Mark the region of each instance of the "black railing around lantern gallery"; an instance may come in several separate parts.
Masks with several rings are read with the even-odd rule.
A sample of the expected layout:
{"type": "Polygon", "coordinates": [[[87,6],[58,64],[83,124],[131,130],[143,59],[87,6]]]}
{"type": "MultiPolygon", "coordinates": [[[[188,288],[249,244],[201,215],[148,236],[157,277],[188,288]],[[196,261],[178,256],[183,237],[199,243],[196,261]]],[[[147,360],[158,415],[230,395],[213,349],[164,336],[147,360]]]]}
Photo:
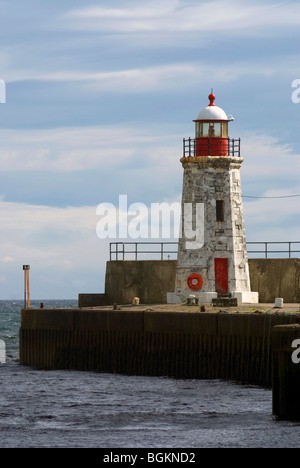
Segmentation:
{"type": "MultiPolygon", "coordinates": [[[[168,260],[177,259],[178,242],[114,242],[110,243],[110,261],[121,260],[144,260],[149,259],[168,260]]],[[[299,258],[300,248],[300,241],[287,241],[285,242],[247,242],[247,252],[249,258],[299,258]],[[255,246],[255,250],[251,250],[251,246],[255,246]]]]}
{"type": "Polygon", "coordinates": [[[236,139],[224,138],[213,138],[193,139],[189,138],[187,139],[183,139],[183,157],[193,157],[197,155],[202,156],[216,156],[216,149],[218,154],[223,154],[229,156],[240,157],[240,138],[236,139]]]}

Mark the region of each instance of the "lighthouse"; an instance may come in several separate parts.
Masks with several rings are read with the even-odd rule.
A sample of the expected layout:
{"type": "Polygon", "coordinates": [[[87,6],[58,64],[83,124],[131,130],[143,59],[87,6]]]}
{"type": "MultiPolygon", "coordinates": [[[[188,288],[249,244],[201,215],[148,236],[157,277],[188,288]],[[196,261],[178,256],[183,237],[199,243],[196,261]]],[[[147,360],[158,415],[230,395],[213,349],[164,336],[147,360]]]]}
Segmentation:
{"type": "Polygon", "coordinates": [[[258,292],[251,292],[246,244],[241,185],[240,170],[243,160],[240,153],[240,139],[231,139],[228,135],[228,124],[235,119],[215,104],[215,96],[212,91],[208,98],[210,103],[201,110],[195,120],[195,138],[183,139],[183,155],[180,161],[183,167],[183,180],[181,210],[181,220],[175,286],[175,291],[167,294],[167,303],[177,303],[186,301],[189,296],[193,295],[201,302],[208,303],[219,296],[236,298],[239,303],[258,303],[258,292]]]}

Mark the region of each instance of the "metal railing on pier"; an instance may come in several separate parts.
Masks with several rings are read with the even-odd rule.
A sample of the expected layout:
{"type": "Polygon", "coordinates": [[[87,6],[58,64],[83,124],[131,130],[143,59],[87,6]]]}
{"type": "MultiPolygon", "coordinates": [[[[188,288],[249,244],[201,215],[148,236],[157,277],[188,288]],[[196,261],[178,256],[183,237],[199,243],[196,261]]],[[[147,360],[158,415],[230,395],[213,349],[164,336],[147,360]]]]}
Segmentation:
{"type": "Polygon", "coordinates": [[[149,258],[162,260],[175,259],[177,258],[178,246],[178,242],[114,242],[110,244],[110,260],[124,260],[128,259],[132,260],[145,259],[149,259],[149,258]]]}
{"type": "Polygon", "coordinates": [[[300,241],[295,241],[275,242],[271,242],[247,242],[247,250],[248,255],[251,254],[259,254],[263,256],[263,258],[277,258],[273,256],[275,253],[278,258],[293,258],[293,254],[300,253],[300,241]],[[248,250],[248,246],[253,246],[253,245],[257,246],[258,250],[248,250]]]}
{"type": "MultiPolygon", "coordinates": [[[[148,259],[171,260],[177,258],[178,246],[178,242],[152,242],[114,242],[110,243],[110,261],[125,260],[143,260],[148,259]]],[[[300,241],[272,242],[247,242],[247,253],[249,258],[295,258],[299,257],[300,249],[300,241]],[[254,246],[255,250],[251,250],[252,246],[254,246]]]]}

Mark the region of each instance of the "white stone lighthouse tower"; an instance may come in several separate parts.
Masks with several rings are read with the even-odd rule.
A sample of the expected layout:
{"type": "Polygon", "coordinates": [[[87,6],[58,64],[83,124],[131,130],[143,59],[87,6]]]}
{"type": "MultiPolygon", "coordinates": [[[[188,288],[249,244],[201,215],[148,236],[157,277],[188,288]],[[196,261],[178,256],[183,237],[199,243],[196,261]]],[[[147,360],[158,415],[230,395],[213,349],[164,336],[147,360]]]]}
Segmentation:
{"type": "Polygon", "coordinates": [[[181,162],[184,169],[181,214],[181,232],[179,244],[175,288],[174,292],[168,293],[167,299],[169,303],[183,302],[192,294],[202,302],[210,302],[219,296],[236,297],[239,302],[258,303],[258,293],[251,292],[250,285],[241,189],[240,168],[243,161],[240,155],[240,139],[233,140],[228,137],[228,123],[234,119],[226,115],[221,108],[215,105],[215,97],[212,92],[209,96],[209,105],[200,111],[195,121],[195,139],[184,140],[181,162]]]}

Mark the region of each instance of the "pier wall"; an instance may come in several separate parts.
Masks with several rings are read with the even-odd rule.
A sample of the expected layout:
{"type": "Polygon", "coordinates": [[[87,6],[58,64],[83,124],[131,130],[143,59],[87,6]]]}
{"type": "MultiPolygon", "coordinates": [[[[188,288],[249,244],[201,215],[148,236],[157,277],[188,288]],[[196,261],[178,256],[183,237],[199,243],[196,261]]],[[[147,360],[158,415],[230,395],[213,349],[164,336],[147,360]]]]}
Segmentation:
{"type": "MultiPolygon", "coordinates": [[[[133,297],[139,297],[142,304],[166,303],[167,293],[174,291],[177,260],[156,260],[134,261],[124,260],[126,261],[108,261],[106,267],[105,294],[79,294],[78,303],[79,307],[84,307],[107,304],[131,304],[133,297]]],[[[275,298],[280,297],[287,303],[295,303],[300,302],[300,259],[249,259],[249,267],[251,290],[259,292],[259,302],[264,303],[274,303],[275,298]]]]}
{"type": "Polygon", "coordinates": [[[39,368],[87,370],[101,372],[115,372],[134,375],[167,376],[178,378],[219,379],[233,380],[257,385],[272,386],[272,328],[277,325],[300,323],[300,315],[283,313],[221,313],[179,312],[156,312],[136,310],[132,306],[132,310],[70,309],[23,309],[21,315],[20,340],[20,364],[39,368]]]}
{"type": "Polygon", "coordinates": [[[300,303],[300,258],[286,258],[284,259],[249,259],[249,267],[251,290],[259,292],[259,301],[262,303],[272,303],[278,297],[283,298],[285,303],[300,303]]]}

